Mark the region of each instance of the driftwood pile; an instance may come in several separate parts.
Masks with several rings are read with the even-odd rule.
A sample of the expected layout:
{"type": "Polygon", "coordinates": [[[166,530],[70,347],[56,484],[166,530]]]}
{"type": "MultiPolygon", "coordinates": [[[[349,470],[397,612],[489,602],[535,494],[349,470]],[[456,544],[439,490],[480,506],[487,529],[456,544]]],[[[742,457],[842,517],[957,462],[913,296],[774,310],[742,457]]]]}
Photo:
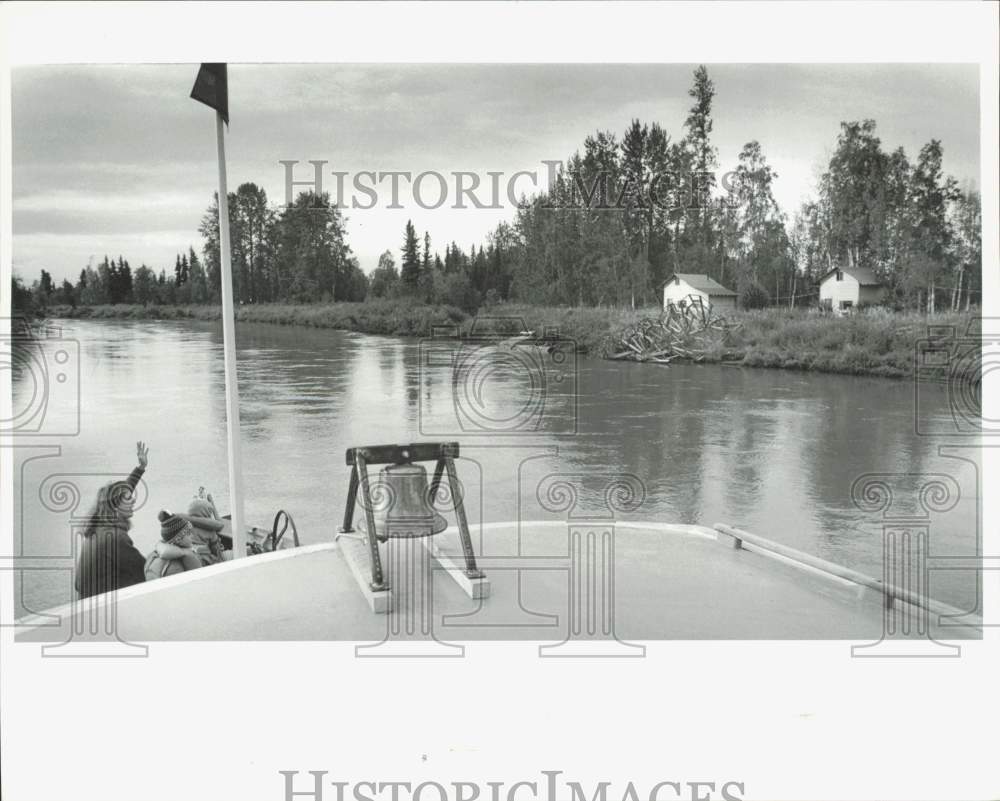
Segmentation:
{"type": "Polygon", "coordinates": [[[730,334],[739,328],[742,323],[731,323],[722,315],[712,312],[711,308],[702,304],[697,296],[693,296],[683,305],[670,304],[658,318],[647,317],[624,329],[620,335],[612,336],[603,349],[607,359],[669,364],[673,359],[683,359],[697,362],[702,361],[710,354],[716,354],[728,344],[730,334]]]}

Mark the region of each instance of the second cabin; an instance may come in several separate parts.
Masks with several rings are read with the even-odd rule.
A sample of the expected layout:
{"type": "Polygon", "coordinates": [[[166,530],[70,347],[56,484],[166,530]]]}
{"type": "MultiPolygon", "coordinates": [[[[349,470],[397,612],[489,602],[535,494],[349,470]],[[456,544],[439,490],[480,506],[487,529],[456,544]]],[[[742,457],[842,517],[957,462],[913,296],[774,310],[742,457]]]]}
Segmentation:
{"type": "Polygon", "coordinates": [[[821,306],[838,314],[848,314],[861,305],[873,305],[884,301],[886,288],[877,278],[871,270],[862,268],[835,268],[826,273],[819,281],[819,297],[821,306]]]}

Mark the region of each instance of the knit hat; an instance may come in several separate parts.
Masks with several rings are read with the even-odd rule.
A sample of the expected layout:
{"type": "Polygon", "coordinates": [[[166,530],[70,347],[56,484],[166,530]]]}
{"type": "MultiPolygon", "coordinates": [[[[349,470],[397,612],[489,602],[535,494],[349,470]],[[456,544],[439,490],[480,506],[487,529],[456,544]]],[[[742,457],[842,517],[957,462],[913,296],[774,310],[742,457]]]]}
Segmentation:
{"type": "Polygon", "coordinates": [[[162,509],[158,515],[161,525],[161,540],[167,544],[185,532],[191,525],[185,520],[162,509]]]}

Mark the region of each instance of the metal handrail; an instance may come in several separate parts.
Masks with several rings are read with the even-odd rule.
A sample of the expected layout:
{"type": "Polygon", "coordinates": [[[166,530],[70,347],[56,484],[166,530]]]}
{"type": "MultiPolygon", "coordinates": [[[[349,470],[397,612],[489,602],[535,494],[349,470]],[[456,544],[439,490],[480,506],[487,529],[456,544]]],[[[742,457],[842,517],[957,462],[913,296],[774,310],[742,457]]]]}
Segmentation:
{"type": "Polygon", "coordinates": [[[860,572],[757,535],[725,524],[719,523],[714,526],[715,531],[733,538],[733,548],[742,548],[744,542],[751,544],[765,552],[769,551],[785,558],[880,592],[891,602],[897,599],[945,617],[965,616],[968,612],[930,598],[926,598],[910,590],[893,585],[860,572]]]}

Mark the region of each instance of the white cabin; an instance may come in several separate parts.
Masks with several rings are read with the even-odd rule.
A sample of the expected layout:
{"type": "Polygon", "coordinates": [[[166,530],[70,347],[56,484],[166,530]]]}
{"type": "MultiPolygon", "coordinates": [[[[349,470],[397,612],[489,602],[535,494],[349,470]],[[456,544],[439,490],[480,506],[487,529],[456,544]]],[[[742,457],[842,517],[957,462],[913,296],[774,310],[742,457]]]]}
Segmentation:
{"type": "Polygon", "coordinates": [[[672,304],[681,308],[691,302],[692,296],[699,298],[706,307],[712,307],[717,311],[736,310],[736,293],[703,274],[690,274],[674,273],[663,283],[663,304],[664,310],[672,304]]]}
{"type": "Polygon", "coordinates": [[[836,268],[831,270],[820,279],[819,290],[820,305],[838,314],[849,313],[862,304],[876,304],[884,300],[886,289],[871,270],[862,268],[836,268]]]}

